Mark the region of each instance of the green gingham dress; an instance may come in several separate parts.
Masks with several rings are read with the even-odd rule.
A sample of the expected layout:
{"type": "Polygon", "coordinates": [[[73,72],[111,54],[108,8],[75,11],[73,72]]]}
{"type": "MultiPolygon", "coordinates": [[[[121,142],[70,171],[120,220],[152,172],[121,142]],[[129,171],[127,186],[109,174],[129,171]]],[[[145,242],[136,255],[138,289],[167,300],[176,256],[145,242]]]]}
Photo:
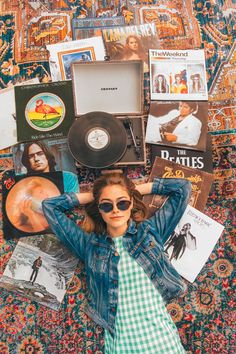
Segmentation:
{"type": "Polygon", "coordinates": [[[165,307],[163,299],[146,274],[136,261],[129,256],[128,252],[124,249],[122,241],[123,237],[118,237],[113,239],[120,256],[120,260],[118,265],[119,277],[119,288],[118,307],[115,325],[115,334],[114,339],[106,329],[105,331],[105,354],[146,354],[181,354],[186,353],[180,341],[177,329],[165,307]]]}

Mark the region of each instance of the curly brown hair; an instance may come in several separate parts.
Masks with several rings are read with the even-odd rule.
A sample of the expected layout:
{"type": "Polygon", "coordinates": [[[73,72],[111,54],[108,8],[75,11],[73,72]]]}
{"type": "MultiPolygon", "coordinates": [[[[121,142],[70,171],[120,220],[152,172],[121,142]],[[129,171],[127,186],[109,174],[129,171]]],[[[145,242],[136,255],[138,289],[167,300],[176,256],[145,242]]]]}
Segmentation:
{"type": "Polygon", "coordinates": [[[119,185],[125,189],[131,198],[133,198],[133,207],[131,213],[131,217],[134,221],[139,222],[143,221],[147,215],[147,209],[145,205],[142,201],[142,196],[137,189],[136,191],[135,185],[128,177],[121,173],[110,173],[101,176],[95,180],[93,187],[93,194],[94,200],[90,203],[85,206],[86,216],[83,225],[83,229],[89,232],[93,231],[98,234],[104,234],[107,230],[107,226],[102,217],[98,209],[99,199],[104,188],[108,186],[119,185]]]}

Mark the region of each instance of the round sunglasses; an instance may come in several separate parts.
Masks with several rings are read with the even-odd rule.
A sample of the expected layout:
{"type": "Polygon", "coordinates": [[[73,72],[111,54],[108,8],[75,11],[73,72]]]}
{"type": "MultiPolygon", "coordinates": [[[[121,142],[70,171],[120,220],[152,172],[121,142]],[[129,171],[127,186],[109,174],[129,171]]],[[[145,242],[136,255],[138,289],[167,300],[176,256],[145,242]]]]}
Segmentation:
{"type": "Polygon", "coordinates": [[[99,204],[98,205],[99,210],[105,213],[108,213],[112,211],[114,207],[114,203],[115,204],[118,210],[123,211],[128,210],[131,204],[131,201],[127,200],[122,200],[115,203],[109,202],[103,202],[99,204]]]}

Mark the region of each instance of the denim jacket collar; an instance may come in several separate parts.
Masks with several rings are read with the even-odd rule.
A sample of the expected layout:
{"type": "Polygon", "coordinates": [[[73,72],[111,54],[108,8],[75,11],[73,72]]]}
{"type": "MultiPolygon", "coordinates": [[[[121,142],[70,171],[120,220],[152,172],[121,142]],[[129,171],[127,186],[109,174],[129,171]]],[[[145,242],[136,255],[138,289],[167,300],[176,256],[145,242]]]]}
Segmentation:
{"type": "MultiPolygon", "coordinates": [[[[125,237],[129,236],[130,234],[132,235],[136,233],[137,233],[137,227],[136,222],[131,219],[130,219],[128,227],[126,232],[124,236],[125,237]]],[[[111,238],[107,232],[104,232],[103,236],[106,241],[109,241],[111,238]]]]}

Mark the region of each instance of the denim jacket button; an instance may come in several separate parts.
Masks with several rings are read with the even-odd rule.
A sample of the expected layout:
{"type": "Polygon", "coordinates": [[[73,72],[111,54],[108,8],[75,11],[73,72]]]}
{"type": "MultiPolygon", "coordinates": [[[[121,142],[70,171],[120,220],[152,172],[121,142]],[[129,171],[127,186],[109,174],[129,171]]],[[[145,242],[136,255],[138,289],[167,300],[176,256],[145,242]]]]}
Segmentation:
{"type": "Polygon", "coordinates": [[[152,281],[156,276],[158,274],[155,272],[153,272],[151,276],[152,281]]]}
{"type": "Polygon", "coordinates": [[[116,257],[119,256],[119,254],[116,250],[114,254],[116,257]]]}
{"type": "Polygon", "coordinates": [[[150,243],[151,248],[152,247],[156,246],[155,245],[155,244],[152,240],[150,243]]]}

